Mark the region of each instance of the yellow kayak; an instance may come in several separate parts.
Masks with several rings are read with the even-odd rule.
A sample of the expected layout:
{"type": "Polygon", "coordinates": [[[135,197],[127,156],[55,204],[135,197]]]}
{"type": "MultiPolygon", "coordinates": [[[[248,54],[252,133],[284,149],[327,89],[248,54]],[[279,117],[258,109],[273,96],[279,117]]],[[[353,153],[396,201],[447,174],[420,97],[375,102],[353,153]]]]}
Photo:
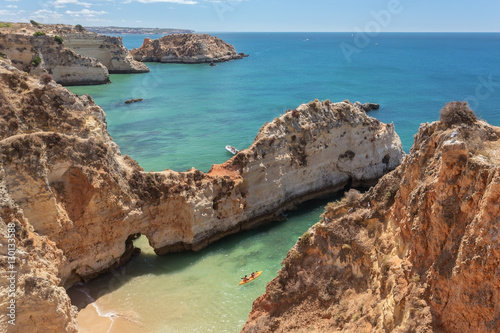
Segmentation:
{"type": "Polygon", "coordinates": [[[244,279],[238,284],[241,285],[242,285],[252,281],[261,275],[262,271],[258,271],[260,272],[256,272],[253,277],[249,277],[245,279],[244,279]]]}

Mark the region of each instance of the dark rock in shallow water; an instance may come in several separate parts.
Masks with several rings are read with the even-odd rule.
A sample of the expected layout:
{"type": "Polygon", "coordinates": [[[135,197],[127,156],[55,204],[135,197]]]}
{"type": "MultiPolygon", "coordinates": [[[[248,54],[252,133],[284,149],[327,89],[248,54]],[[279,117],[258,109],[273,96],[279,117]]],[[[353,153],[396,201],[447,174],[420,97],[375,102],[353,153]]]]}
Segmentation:
{"type": "Polygon", "coordinates": [[[366,111],[377,110],[380,108],[380,105],[376,103],[364,103],[363,105],[363,109],[366,111]]]}
{"type": "Polygon", "coordinates": [[[144,100],[142,98],[138,98],[136,99],[130,99],[125,101],[126,104],[129,104],[142,101],[144,100]]]}
{"type": "Polygon", "coordinates": [[[354,103],[354,106],[366,112],[373,110],[378,110],[380,106],[379,104],[373,103],[365,103],[363,104],[358,101],[354,103]]]}

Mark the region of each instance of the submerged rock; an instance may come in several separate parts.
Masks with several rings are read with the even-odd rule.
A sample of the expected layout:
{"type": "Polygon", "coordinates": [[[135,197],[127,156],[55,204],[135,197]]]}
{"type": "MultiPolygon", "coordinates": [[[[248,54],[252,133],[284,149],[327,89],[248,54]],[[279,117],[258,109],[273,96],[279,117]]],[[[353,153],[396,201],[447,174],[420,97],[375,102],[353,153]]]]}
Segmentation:
{"type": "Polygon", "coordinates": [[[130,99],[125,101],[125,104],[129,104],[143,101],[143,98],[138,98],[136,99],[130,99]]]}

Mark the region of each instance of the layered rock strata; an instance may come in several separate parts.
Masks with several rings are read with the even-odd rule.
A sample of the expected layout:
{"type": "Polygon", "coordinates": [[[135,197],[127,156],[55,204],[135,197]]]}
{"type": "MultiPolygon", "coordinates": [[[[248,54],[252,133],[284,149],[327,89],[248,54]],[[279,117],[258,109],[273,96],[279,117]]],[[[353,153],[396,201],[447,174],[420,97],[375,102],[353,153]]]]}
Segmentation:
{"type": "Polygon", "coordinates": [[[130,51],[135,60],[145,62],[180,63],[208,63],[223,62],[237,59],[241,59],[246,56],[242,53],[237,53],[234,47],[226,42],[216,37],[206,34],[172,34],[153,40],[146,37],[141,47],[130,51]]]}
{"type": "MultiPolygon", "coordinates": [[[[18,308],[16,323],[35,332],[59,331],[76,332],[75,311],[62,287],[86,280],[126,262],[133,252],[132,239],[138,233],[145,234],[157,254],[185,250],[197,250],[226,235],[272,220],[291,204],[337,189],[349,183],[370,182],[397,166],[402,156],[401,144],[392,125],[382,124],[347,102],[337,103],[315,101],[288,112],[262,128],[253,144],[222,165],[216,165],[206,174],[194,169],[188,172],[144,172],[137,163],[127,156],[123,156],[107,132],[104,113],[87,95],[78,97],[53,81],[35,79],[0,60],[0,192],[2,196],[0,211],[2,233],[11,224],[15,230],[18,308]]],[[[0,269],[2,276],[8,271],[7,238],[0,238],[1,254],[0,269]]],[[[7,328],[6,317],[0,317],[0,327],[7,328]]],[[[1,297],[0,307],[4,309],[9,299],[1,297]]]]}
{"type": "MultiPolygon", "coordinates": [[[[321,332],[499,332],[500,325],[500,129],[468,116],[452,124],[441,121],[422,125],[415,139],[414,146],[397,169],[383,177],[376,186],[363,195],[351,190],[342,201],[328,205],[321,221],[304,234],[288,254],[278,275],[266,288],[266,293],[254,302],[252,312],[242,332],[301,332],[305,330],[321,332]]],[[[460,112],[451,118],[460,119],[460,112]]]]}
{"type": "Polygon", "coordinates": [[[19,69],[34,75],[50,74],[58,83],[65,85],[78,85],[101,84],[109,83],[109,73],[106,67],[95,59],[85,56],[80,55],[58,43],[53,35],[45,35],[35,36],[22,33],[13,33],[9,34],[0,34],[0,52],[4,53],[10,60],[13,66],[19,69]]]}
{"type": "Polygon", "coordinates": [[[106,36],[88,32],[84,33],[63,33],[61,35],[64,40],[65,46],[77,53],[86,56],[95,58],[105,66],[111,74],[138,73],[142,73],[149,72],[149,68],[144,64],[135,60],[127,49],[123,46],[122,37],[106,36]]]}
{"type": "Polygon", "coordinates": [[[100,84],[109,83],[109,73],[142,73],[150,71],[146,65],[134,60],[132,56],[123,45],[121,37],[106,36],[86,31],[84,28],[61,24],[51,25],[37,25],[21,23],[16,23],[9,27],[0,27],[0,51],[8,56],[14,66],[20,69],[36,75],[47,73],[51,74],[58,83],[65,85],[100,84]],[[40,64],[36,65],[34,60],[36,56],[40,57],[40,64]],[[33,35],[44,33],[40,36],[33,35]]]}

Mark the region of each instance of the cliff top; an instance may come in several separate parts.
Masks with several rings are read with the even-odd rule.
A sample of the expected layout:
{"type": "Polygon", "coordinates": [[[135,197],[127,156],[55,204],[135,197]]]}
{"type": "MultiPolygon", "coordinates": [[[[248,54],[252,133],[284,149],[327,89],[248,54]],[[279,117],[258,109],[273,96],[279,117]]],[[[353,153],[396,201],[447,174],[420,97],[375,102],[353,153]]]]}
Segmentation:
{"type": "Polygon", "coordinates": [[[240,59],[246,56],[242,53],[237,54],[234,46],[217,37],[206,34],[174,34],[163,36],[154,40],[145,37],[143,44],[140,48],[135,48],[130,51],[135,60],[148,62],[179,63],[200,63],[221,62],[240,59]]]}
{"type": "Polygon", "coordinates": [[[3,26],[0,26],[0,33],[9,34],[21,34],[32,35],[36,32],[43,32],[47,34],[52,34],[56,35],[61,34],[77,33],[92,34],[96,34],[88,31],[81,26],[77,25],[76,26],[64,24],[42,24],[35,22],[37,24],[29,23],[4,23],[3,26]]]}
{"type": "Polygon", "coordinates": [[[0,80],[4,84],[0,86],[0,108],[2,116],[0,120],[0,141],[26,134],[45,132],[54,132],[74,136],[88,137],[93,132],[107,133],[104,125],[88,118],[95,116],[104,119],[105,115],[101,108],[97,106],[89,95],[85,95],[78,97],[54,81],[50,75],[46,75],[36,78],[13,67],[7,62],[0,59],[0,80]]]}
{"type": "Polygon", "coordinates": [[[178,50],[181,55],[192,56],[196,53],[209,53],[218,49],[222,49],[226,52],[236,53],[234,47],[230,44],[214,36],[207,34],[174,34],[170,35],[166,35],[154,40],[147,38],[144,40],[143,44],[140,48],[131,50],[133,52],[142,50],[146,51],[151,48],[166,50],[178,50]]]}

